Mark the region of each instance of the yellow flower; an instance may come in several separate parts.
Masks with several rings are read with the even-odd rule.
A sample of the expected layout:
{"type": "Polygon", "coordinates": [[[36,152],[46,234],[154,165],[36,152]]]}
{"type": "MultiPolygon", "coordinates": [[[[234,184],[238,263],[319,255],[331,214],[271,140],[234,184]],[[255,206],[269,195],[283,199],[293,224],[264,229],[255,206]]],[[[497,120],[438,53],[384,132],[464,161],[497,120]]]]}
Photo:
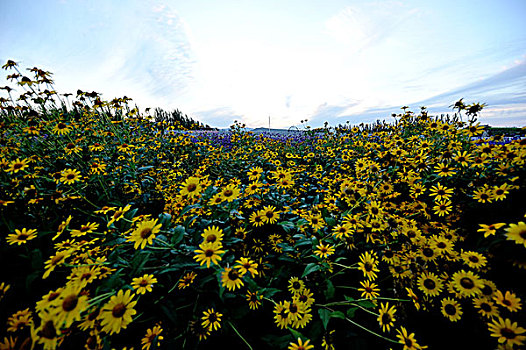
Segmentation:
{"type": "Polygon", "coordinates": [[[257,268],[259,264],[245,257],[242,257],[236,261],[236,265],[234,267],[239,270],[239,274],[243,275],[248,272],[250,272],[251,276],[253,277],[258,274],[257,268]]]}
{"type": "Polygon", "coordinates": [[[242,279],[241,279],[244,274],[239,272],[234,269],[228,267],[227,266],[221,274],[221,276],[222,286],[228,288],[228,290],[234,290],[237,288],[239,288],[244,285],[242,279]]]}
{"type": "Polygon", "coordinates": [[[506,235],[508,240],[512,240],[513,241],[517,244],[522,244],[525,248],[526,246],[526,223],[521,221],[522,222],[520,222],[516,224],[510,224],[508,228],[506,230],[506,235]]]}
{"type": "Polygon", "coordinates": [[[315,254],[321,258],[326,258],[331,255],[334,254],[335,250],[334,246],[328,245],[330,244],[324,245],[322,242],[316,246],[317,250],[314,251],[315,254]]]}
{"type": "Polygon", "coordinates": [[[158,348],[160,345],[160,340],[164,339],[165,338],[159,334],[163,331],[161,327],[158,323],[153,329],[148,329],[145,336],[141,339],[142,349],[143,350],[149,350],[153,343],[154,343],[155,339],[158,341],[156,345],[158,348]]]}
{"type": "Polygon", "coordinates": [[[163,224],[157,224],[158,218],[153,220],[144,220],[139,223],[137,228],[133,231],[131,235],[127,240],[134,243],[134,249],[144,249],[147,244],[151,245],[156,235],[160,230],[163,224]]]}
{"type": "Polygon", "coordinates": [[[79,171],[75,169],[66,169],[61,172],[61,176],[60,181],[66,184],[72,184],[76,182],[81,180],[82,178],[79,171]]]}
{"type": "Polygon", "coordinates": [[[380,303],[380,307],[379,314],[377,320],[382,328],[383,333],[384,332],[389,332],[390,331],[390,327],[394,326],[394,321],[395,323],[396,319],[394,316],[395,312],[396,314],[396,309],[394,305],[390,307],[388,302],[384,303],[380,303]]]}
{"type": "Polygon", "coordinates": [[[310,345],[310,340],[306,340],[304,343],[301,338],[297,338],[297,343],[292,343],[294,342],[289,343],[288,350],[309,350],[314,348],[314,347],[311,343],[310,345]]]}
{"type": "Polygon", "coordinates": [[[487,225],[483,224],[479,224],[479,226],[482,227],[476,231],[478,232],[483,232],[485,238],[491,235],[495,235],[496,231],[507,224],[503,223],[497,223],[495,224],[487,225]]]}
{"type": "Polygon", "coordinates": [[[221,326],[220,321],[221,323],[221,317],[223,316],[221,313],[217,312],[212,308],[205,311],[203,311],[203,315],[201,318],[202,320],[201,325],[206,329],[209,331],[218,330],[221,326]]]}
{"type": "Polygon", "coordinates": [[[15,244],[15,243],[19,245],[27,243],[28,241],[33,239],[37,237],[37,231],[36,229],[32,229],[28,230],[24,227],[21,231],[17,229],[15,229],[15,233],[13,234],[9,234],[6,239],[9,244],[11,245],[15,244]]]}
{"type": "Polygon", "coordinates": [[[204,242],[199,245],[199,249],[194,251],[197,255],[194,256],[194,259],[202,265],[206,263],[208,269],[210,267],[210,263],[217,264],[221,259],[220,253],[221,255],[226,251],[222,250],[221,251],[222,245],[220,242],[204,242]]]}
{"type": "Polygon", "coordinates": [[[154,284],[158,282],[156,278],[155,278],[153,274],[145,274],[141,277],[135,278],[134,277],[131,284],[133,288],[137,290],[136,294],[144,294],[147,292],[151,292],[152,290],[153,284],[154,284]]]}
{"type": "Polygon", "coordinates": [[[24,170],[30,166],[28,164],[29,160],[27,159],[22,159],[24,160],[17,159],[9,163],[9,166],[7,170],[6,171],[14,174],[19,172],[20,171],[24,170]]]}
{"type": "Polygon", "coordinates": [[[512,323],[510,319],[505,319],[498,317],[493,319],[491,323],[488,323],[488,329],[492,337],[498,338],[498,343],[503,344],[509,346],[517,345],[519,347],[524,344],[524,340],[526,340],[526,336],[521,334],[526,333],[526,329],[518,326],[517,322],[512,323]]]}
{"type": "Polygon", "coordinates": [[[126,329],[128,324],[133,321],[132,316],[136,314],[136,310],[134,308],[137,302],[133,300],[133,295],[130,290],[122,291],[124,290],[119,290],[118,294],[111,297],[109,302],[102,307],[100,316],[102,329],[105,332],[111,334],[120,333],[121,329],[126,329]]]}

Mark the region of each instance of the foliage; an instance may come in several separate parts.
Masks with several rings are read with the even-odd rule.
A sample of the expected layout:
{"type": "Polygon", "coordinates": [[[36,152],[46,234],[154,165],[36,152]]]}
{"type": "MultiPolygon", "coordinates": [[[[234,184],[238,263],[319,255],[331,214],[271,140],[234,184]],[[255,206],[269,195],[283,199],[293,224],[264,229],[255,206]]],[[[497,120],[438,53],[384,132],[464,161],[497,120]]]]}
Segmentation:
{"type": "Polygon", "coordinates": [[[75,102],[61,101],[52,87],[49,73],[33,67],[34,80],[22,76],[13,60],[3,66],[17,71],[9,77],[28,90],[15,101],[9,88],[1,101],[0,211],[3,236],[0,245],[0,318],[7,321],[0,347],[63,349],[158,348],[312,348],[402,348],[406,349],[437,348],[520,348],[524,343],[524,299],[526,211],[524,207],[526,140],[496,141],[492,138],[471,140],[483,132],[474,115],[482,110],[472,107],[468,120],[430,117],[424,109],[417,115],[405,109],[392,123],[312,129],[285,135],[253,135],[236,122],[229,133],[183,130],[183,122],[163,126],[127,107],[127,98],[105,102],[95,93],[78,93],[75,102]]]}

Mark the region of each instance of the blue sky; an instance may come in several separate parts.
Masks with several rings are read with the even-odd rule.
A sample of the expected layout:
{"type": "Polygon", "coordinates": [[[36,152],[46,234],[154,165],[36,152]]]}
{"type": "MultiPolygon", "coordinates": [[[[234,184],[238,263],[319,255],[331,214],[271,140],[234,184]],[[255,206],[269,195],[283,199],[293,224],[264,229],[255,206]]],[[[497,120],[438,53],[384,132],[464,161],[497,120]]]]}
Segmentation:
{"type": "Polygon", "coordinates": [[[83,90],[100,92],[106,100],[127,95],[143,110],[147,107],[177,108],[196,119],[216,127],[226,127],[238,119],[251,127],[267,126],[271,116],[271,126],[286,128],[308,119],[310,125],[369,122],[379,119],[391,120],[390,115],[406,105],[417,112],[423,104],[434,114],[450,112],[448,106],[461,98],[466,102],[488,103],[479,121],[493,125],[526,126],[526,0],[481,1],[443,0],[384,1],[302,0],[229,1],[77,0],[34,1],[30,0],[0,0],[0,60],[14,59],[23,67],[37,67],[54,72],[55,87],[61,93],[83,90]]]}

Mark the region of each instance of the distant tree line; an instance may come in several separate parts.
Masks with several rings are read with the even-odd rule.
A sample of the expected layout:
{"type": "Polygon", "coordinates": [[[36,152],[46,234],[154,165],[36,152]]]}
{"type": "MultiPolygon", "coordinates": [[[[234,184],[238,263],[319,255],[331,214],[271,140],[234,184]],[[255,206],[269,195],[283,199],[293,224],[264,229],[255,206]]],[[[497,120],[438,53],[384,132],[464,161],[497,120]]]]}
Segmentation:
{"type": "Polygon", "coordinates": [[[196,130],[216,130],[218,129],[210,127],[210,126],[199,121],[196,121],[188,116],[177,109],[170,112],[168,112],[160,108],[155,108],[153,115],[153,120],[157,123],[167,126],[172,126],[177,129],[196,130]]]}

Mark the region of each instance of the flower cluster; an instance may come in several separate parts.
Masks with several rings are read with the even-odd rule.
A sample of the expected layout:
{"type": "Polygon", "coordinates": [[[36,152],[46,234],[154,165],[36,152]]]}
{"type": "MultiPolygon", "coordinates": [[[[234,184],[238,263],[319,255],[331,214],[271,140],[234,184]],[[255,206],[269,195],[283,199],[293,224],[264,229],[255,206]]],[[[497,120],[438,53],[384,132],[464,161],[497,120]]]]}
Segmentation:
{"type": "Polygon", "coordinates": [[[0,215],[3,235],[0,239],[0,264],[10,267],[0,275],[0,318],[4,321],[0,349],[29,348],[198,348],[206,344],[291,349],[371,347],[409,349],[446,348],[445,335],[457,334],[459,347],[512,349],[524,347],[526,336],[523,302],[525,295],[526,205],[526,142],[525,138],[480,137],[482,128],[475,118],[484,105],[454,105],[469,118],[429,116],[424,108],[418,115],[404,109],[393,122],[296,131],[284,135],[254,134],[236,123],[229,132],[195,131],[182,126],[200,124],[157,121],[129,106],[126,97],[103,102],[98,93],[78,91],[74,101],[53,91],[51,73],[32,67],[32,80],[22,74],[14,60],[2,66],[25,92],[16,97],[7,89],[8,98],[0,97],[0,215]]]}

